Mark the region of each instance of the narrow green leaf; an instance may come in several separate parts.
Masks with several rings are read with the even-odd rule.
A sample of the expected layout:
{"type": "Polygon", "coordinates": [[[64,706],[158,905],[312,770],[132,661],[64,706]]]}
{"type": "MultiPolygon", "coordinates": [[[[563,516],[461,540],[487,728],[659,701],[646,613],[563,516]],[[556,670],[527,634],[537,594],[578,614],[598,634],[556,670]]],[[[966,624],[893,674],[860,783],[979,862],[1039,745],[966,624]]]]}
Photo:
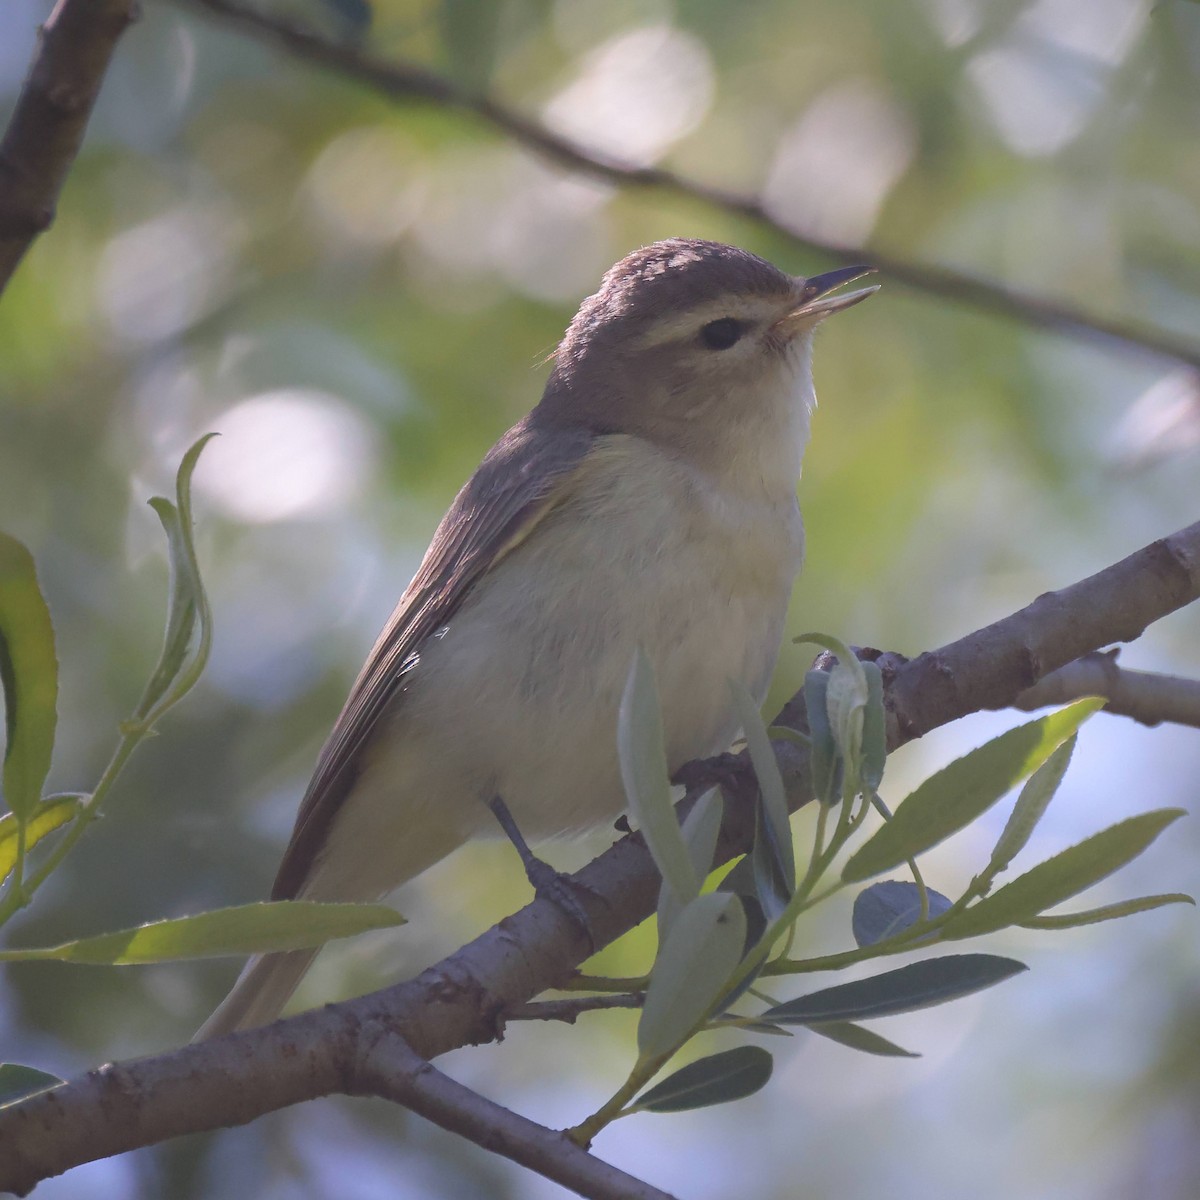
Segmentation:
{"type": "Polygon", "coordinates": [[[861,779],[863,785],[873,791],[877,791],[882,781],[887,757],[886,732],[886,717],[883,700],[882,674],[876,662],[863,662],[861,666],[867,681],[868,697],[863,716],[861,779]]]}
{"type": "MultiPolygon", "coordinates": [[[[719,788],[714,787],[699,797],[684,820],[681,831],[696,878],[703,881],[711,871],[724,811],[724,801],[719,788]]],[[[668,937],[670,926],[682,907],[673,889],[664,882],[660,892],[657,914],[658,933],[660,944],[668,937]]]]}
{"type": "MultiPolygon", "coordinates": [[[[867,888],[855,898],[852,917],[852,933],[859,947],[873,945],[903,931],[918,921],[921,913],[921,892],[915,883],[904,881],[882,881],[867,888]]],[[[936,917],[952,908],[952,902],[945,896],[932,889],[926,889],[929,917],[936,917]]]]}
{"type": "Polygon", "coordinates": [[[747,1097],[761,1089],[771,1077],[774,1062],[769,1052],[758,1046],[742,1046],[699,1059],[685,1066],[642,1094],[626,1111],[676,1112],[710,1106],[747,1097]]]}
{"type": "Polygon", "coordinates": [[[1040,766],[1064,740],[1071,736],[1085,719],[1105,704],[1102,699],[1089,698],[1006,732],[965,755],[925,780],[901,803],[894,815],[846,864],[842,877],[847,882],[858,882],[892,868],[925,851],[972,822],[1019,782],[1040,766]]]}
{"type": "Polygon", "coordinates": [[[1077,734],[1072,734],[1026,782],[1011,815],[993,851],[986,873],[990,878],[1006,869],[1011,862],[1026,844],[1060,785],[1067,769],[1077,740],[1077,734]]]}
{"type": "Polygon", "coordinates": [[[952,917],[942,929],[943,937],[949,939],[974,937],[1013,925],[1028,923],[1044,911],[1090,887],[1142,853],[1166,827],[1185,814],[1185,809],[1169,808],[1144,813],[1113,825],[1037,865],[1008,884],[952,917]]]}
{"type": "Polygon", "coordinates": [[[65,1081],[54,1075],[22,1064],[2,1063],[0,1067],[0,1107],[25,1099],[34,1094],[62,1084],[65,1081]]]}
{"type": "Polygon", "coordinates": [[[0,532],[0,683],[3,687],[6,723],[6,747],[2,777],[4,796],[9,807],[20,821],[32,816],[50,767],[55,735],[58,667],[51,618],[37,581],[34,560],[23,543],[0,532]]]}
{"type": "Polygon", "coordinates": [[[640,646],[633,656],[618,713],[618,749],[621,774],[629,807],[660,872],[682,904],[698,895],[701,882],[693,868],[672,804],[659,701],[652,665],[640,646]]]}
{"type": "Polygon", "coordinates": [[[651,972],[638,1029],[639,1054],[644,1060],[670,1054],[704,1021],[715,1006],[742,957],[746,922],[739,898],[728,893],[712,892],[695,897],[677,916],[651,972]]]}
{"type": "Polygon", "coordinates": [[[744,732],[750,757],[757,778],[766,834],[789,898],[795,886],[795,865],[788,808],[784,784],[769,736],[758,707],[749,693],[739,682],[729,679],[729,683],[738,720],[744,732]]]}
{"type": "Polygon", "coordinates": [[[1027,968],[1016,960],[983,954],[948,955],[922,961],[865,979],[821,990],[774,1007],[761,1014],[761,1019],[776,1023],[812,1025],[816,1023],[866,1019],[903,1013],[940,1004],[996,984],[1027,968]]]}
{"type": "Polygon", "coordinates": [[[1021,923],[1024,928],[1044,930],[1057,930],[1068,929],[1120,918],[1174,904],[1184,903],[1195,906],[1194,897],[1181,893],[1154,895],[1132,899],[1070,914],[1044,915],[1021,923]]]}
{"type": "Polygon", "coordinates": [[[857,669],[852,669],[840,659],[829,674],[826,703],[831,729],[843,761],[853,765],[856,775],[861,764],[865,706],[869,698],[868,684],[857,658],[851,660],[857,669]]]}
{"type": "Polygon", "coordinates": [[[866,1027],[847,1021],[816,1023],[809,1026],[813,1032],[847,1047],[869,1054],[888,1057],[921,1057],[916,1053],[908,1051],[866,1027]]]}
{"type": "Polygon", "coordinates": [[[174,504],[162,497],[153,497],[149,503],[159,517],[167,538],[170,575],[168,614],[162,650],[136,710],[137,716],[152,723],[183,697],[198,679],[207,661],[211,645],[212,619],[194,546],[190,488],[192,476],[204,447],[217,434],[209,433],[196,441],[183,457],[176,478],[176,500],[174,504]]]}
{"type": "MultiPolygon", "coordinates": [[[[78,813],[84,797],[77,794],[64,794],[46,798],[38,803],[25,825],[25,841],[26,851],[31,850],[42,838],[71,821],[78,813]]],[[[0,820],[0,881],[6,879],[16,865],[18,845],[18,825],[15,814],[5,814],[0,820]]]]}
{"type": "Polygon", "coordinates": [[[292,901],[245,904],[66,942],[55,947],[0,950],[0,961],[52,960],[97,965],[134,965],[219,956],[238,956],[315,947],[333,939],[406,923],[402,915],[383,905],[292,901]]]}
{"type": "Polygon", "coordinates": [[[840,797],[840,762],[826,704],[829,681],[828,672],[811,670],[806,673],[804,686],[805,702],[811,738],[810,753],[810,765],[815,799],[827,805],[835,804],[840,797]]]}

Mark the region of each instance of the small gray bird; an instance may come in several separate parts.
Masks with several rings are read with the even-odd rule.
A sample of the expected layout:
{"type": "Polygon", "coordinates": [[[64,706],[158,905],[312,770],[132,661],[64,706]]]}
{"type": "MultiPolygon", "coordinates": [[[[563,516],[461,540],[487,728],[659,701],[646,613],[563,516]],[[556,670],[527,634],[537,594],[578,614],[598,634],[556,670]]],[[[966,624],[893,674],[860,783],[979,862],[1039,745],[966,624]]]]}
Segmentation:
{"type": "MultiPolygon", "coordinates": [[[[789,595],[803,558],[804,535],[796,494],[815,399],[810,368],[812,332],[821,320],[866,298],[875,288],[832,294],[869,270],[853,266],[804,280],[743,250],[707,241],[672,239],[637,250],[609,269],[598,292],[584,300],[560,345],[541,402],[493,448],[451,505],[413,579],[367,659],[316,765],[272,891],[272,899],[375,901],[470,839],[497,831],[490,803],[503,800],[520,830],[535,840],[582,830],[615,817],[625,805],[616,751],[617,707],[636,647],[644,648],[658,679],[669,769],[726,749],[738,730],[727,681],[736,678],[761,702],[778,656],[789,595]]],[[[197,1038],[266,1023],[280,1013],[317,951],[299,951],[253,958],[197,1038]]]]}

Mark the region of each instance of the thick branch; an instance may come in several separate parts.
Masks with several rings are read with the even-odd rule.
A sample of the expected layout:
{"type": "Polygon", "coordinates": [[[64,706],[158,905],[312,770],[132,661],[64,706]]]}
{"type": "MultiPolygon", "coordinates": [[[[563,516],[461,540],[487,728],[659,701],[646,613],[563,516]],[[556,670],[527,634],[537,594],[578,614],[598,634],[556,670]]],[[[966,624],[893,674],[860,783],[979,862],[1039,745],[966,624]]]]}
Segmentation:
{"type": "Polygon", "coordinates": [[[6,285],[34,238],[52,223],[59,194],[80,146],[105,73],[119,37],[138,14],[138,0],[60,0],[40,32],[38,48],[0,147],[0,292],[6,285]]]}
{"type": "Polygon", "coordinates": [[[1096,652],[1084,656],[1048,675],[1017,698],[1013,706],[1029,711],[1049,705],[1062,705],[1087,696],[1103,696],[1106,700],[1105,711],[1129,717],[1149,727],[1168,722],[1200,728],[1200,680],[1122,668],[1115,662],[1115,654],[1096,652]]]}
{"type": "Polygon", "coordinates": [[[701,182],[663,168],[640,166],[575,143],[491,97],[467,91],[452,80],[415,64],[378,59],[356,46],[330,42],[303,26],[243,5],[236,0],[180,0],[193,7],[200,8],[301,59],[312,62],[397,101],[422,100],[471,113],[516,142],[563,167],[623,187],[658,188],[696,199],[763,226],[812,252],[843,263],[870,263],[897,281],[930,294],[1006,317],[1041,330],[1047,329],[1200,368],[1200,343],[1160,329],[1087,313],[1069,304],[1035,296],[959,271],[919,264],[883,252],[829,242],[781,222],[767,211],[759,199],[701,182]]]}
{"type": "MultiPolygon", "coordinates": [[[[184,1133],[243,1123],[289,1104],[334,1092],[382,1091],[359,1065],[369,1059],[379,1028],[404,1038],[414,1053],[427,1060],[456,1047],[495,1040],[502,1032],[505,1015],[567,981],[592,948],[575,924],[550,902],[537,900],[416,978],[361,998],[299,1015],[268,1027],[102,1069],[0,1111],[0,1189],[24,1194],[38,1181],[73,1166],[184,1133]]],[[[948,646],[899,666],[890,677],[893,744],[908,740],[973,710],[1010,704],[1040,676],[1095,649],[1138,636],[1148,624],[1200,598],[1200,521],[1059,592],[1044,595],[1027,608],[948,646]]],[[[658,889],[657,872],[639,836],[625,837],[574,877],[599,949],[653,913],[658,889]]],[[[717,855],[720,863],[746,851],[752,838],[752,804],[729,803],[717,855]]],[[[804,763],[788,769],[792,807],[806,802],[804,763]]],[[[740,776],[725,769],[736,793],[740,776]]],[[[794,708],[786,724],[804,716],[794,708]]]]}
{"type": "Polygon", "coordinates": [[[1059,591],[1043,594],[1022,610],[948,646],[922,655],[903,666],[896,674],[888,699],[903,741],[921,735],[951,719],[984,709],[1009,707],[1020,694],[1054,670],[1113,643],[1133,641],[1154,621],[1194,600],[1200,587],[1200,526],[1199,522],[1160,540],[1088,578],[1059,591]]]}

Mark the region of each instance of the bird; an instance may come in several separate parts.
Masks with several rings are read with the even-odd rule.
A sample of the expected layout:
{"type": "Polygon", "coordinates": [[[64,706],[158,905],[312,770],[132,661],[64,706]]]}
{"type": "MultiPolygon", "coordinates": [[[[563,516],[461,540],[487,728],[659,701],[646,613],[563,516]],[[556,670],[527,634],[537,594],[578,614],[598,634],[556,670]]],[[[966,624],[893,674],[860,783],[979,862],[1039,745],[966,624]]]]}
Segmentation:
{"type": "MultiPolygon", "coordinates": [[[[728,681],[738,681],[761,704],[777,661],[790,595],[804,555],[804,530],[796,495],[815,402],[811,365],[813,331],[822,320],[864,300],[878,285],[842,292],[871,268],[853,265],[808,278],[793,276],[747,250],[707,240],[674,238],[638,248],[611,267],[568,324],[539,403],[498,441],[454,500],[406,590],[371,651],[321,752],[270,893],[273,900],[377,901],[475,837],[493,835],[498,812],[534,841],[580,832],[617,817],[625,807],[616,742],[619,703],[634,653],[644,652],[657,681],[669,769],[727,749],[739,730],[728,681]]],[[[196,1040],[267,1023],[278,1016],[318,951],[302,949],[253,957],[196,1040]]]]}

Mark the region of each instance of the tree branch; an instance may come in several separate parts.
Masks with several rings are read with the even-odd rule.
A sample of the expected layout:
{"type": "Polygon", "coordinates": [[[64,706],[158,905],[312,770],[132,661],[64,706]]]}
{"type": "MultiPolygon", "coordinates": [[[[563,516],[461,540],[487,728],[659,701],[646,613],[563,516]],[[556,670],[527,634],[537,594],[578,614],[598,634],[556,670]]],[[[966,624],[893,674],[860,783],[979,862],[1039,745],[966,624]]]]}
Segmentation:
{"type": "Polygon", "coordinates": [[[1107,701],[1104,711],[1129,717],[1148,726],[1169,722],[1200,728],[1200,681],[1162,674],[1138,671],[1119,667],[1114,652],[1088,654],[1049,674],[1017,698],[1013,706],[1028,711],[1049,705],[1062,705],[1087,696],[1103,696],[1107,701]]]}
{"type": "MultiPolygon", "coordinates": [[[[95,1071],[0,1111],[0,1189],[24,1194],[39,1181],[73,1166],[188,1132],[241,1124],[286,1105],[335,1092],[388,1094],[370,1062],[381,1032],[404,1039],[413,1054],[427,1060],[458,1047],[498,1039],[505,1016],[549,989],[563,986],[593,947],[575,923],[550,902],[537,900],[416,978],[363,997],[292,1017],[266,1027],[95,1071]]],[[[1138,636],[1148,624],[1200,598],[1200,526],[1198,522],[1069,587],[1040,597],[1025,609],[941,649],[888,669],[890,740],[895,746],[973,710],[1008,706],[1038,678],[1093,650],[1138,636]]],[[[605,946],[653,912],[660,881],[640,836],[626,836],[573,877],[588,913],[597,949],[605,946]]],[[[722,863],[747,850],[753,835],[753,804],[737,802],[749,795],[748,775],[725,767],[734,799],[727,807],[716,859],[722,863]]],[[[416,1086],[406,1102],[442,1124],[459,1119],[465,1131],[475,1118],[446,1111],[466,1100],[430,1083],[432,1098],[422,1099],[416,1086]]],[[[798,748],[786,743],[789,802],[796,808],[808,799],[806,768],[798,748]]],[[[523,1131],[522,1154],[532,1155],[550,1134],[523,1131]]],[[[803,721],[802,700],[791,701],[780,722],[803,721]]]]}
{"type": "Polygon", "coordinates": [[[58,197],[81,143],[105,73],[119,37],[139,13],[139,0],[60,0],[39,33],[39,45],[0,147],[0,288],[2,292],[34,238],[52,224],[58,197]]]}
{"type": "Polygon", "coordinates": [[[551,1131],[483,1097],[444,1075],[417,1054],[399,1037],[386,1033],[366,1056],[359,1070],[360,1094],[383,1097],[400,1104],[488,1150],[504,1156],[581,1195],[599,1200],[673,1200],[668,1194],[594,1157],[559,1131],[551,1131]]]}
{"type": "Polygon", "coordinates": [[[330,42],[305,26],[246,7],[236,0],[178,0],[187,6],[203,10],[298,58],[320,66],[397,101],[423,100],[472,114],[507,137],[564,168],[626,188],[654,188],[693,198],[762,226],[813,253],[842,263],[870,263],[894,280],[924,292],[1022,323],[1200,369],[1200,343],[1168,331],[1086,312],[1070,304],[1028,294],[964,272],[916,263],[884,252],[830,242],[779,221],[755,197],[710,185],[664,168],[640,166],[578,144],[491,97],[470,92],[448,78],[413,63],[380,59],[355,46],[330,42]]]}

